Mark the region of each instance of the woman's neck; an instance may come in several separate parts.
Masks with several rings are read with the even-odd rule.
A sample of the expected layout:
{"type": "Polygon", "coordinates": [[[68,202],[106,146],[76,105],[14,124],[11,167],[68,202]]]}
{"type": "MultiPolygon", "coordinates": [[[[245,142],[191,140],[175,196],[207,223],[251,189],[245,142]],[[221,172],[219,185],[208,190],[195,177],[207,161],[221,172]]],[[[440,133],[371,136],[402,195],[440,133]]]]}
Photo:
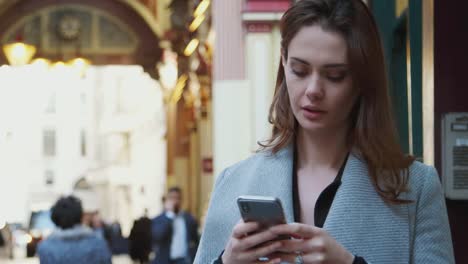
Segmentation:
{"type": "Polygon", "coordinates": [[[333,133],[308,133],[302,129],[299,129],[296,139],[297,164],[298,168],[334,168],[338,169],[341,165],[349,150],[347,143],[347,129],[340,129],[333,133]]]}

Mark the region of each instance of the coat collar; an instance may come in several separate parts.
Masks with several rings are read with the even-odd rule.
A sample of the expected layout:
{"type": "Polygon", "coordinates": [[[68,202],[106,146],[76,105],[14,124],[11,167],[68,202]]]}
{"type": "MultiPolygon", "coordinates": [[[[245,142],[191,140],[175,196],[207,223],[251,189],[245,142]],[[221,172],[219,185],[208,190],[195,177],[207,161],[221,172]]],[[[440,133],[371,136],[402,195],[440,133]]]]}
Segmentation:
{"type": "Polygon", "coordinates": [[[84,238],[86,237],[93,236],[93,230],[83,225],[75,225],[74,227],[67,229],[62,229],[58,228],[51,233],[50,238],[53,239],[71,240],[84,238]]]}

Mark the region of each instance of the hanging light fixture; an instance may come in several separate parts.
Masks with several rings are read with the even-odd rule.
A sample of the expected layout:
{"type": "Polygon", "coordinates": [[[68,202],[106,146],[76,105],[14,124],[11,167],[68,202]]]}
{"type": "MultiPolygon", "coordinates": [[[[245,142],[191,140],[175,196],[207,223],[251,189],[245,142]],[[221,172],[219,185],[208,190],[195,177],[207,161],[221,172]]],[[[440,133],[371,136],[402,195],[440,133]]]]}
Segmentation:
{"type": "Polygon", "coordinates": [[[48,59],[41,57],[33,59],[31,63],[30,64],[37,67],[46,69],[50,67],[51,65],[51,61],[48,59]]]}
{"type": "Polygon", "coordinates": [[[194,17],[197,17],[201,15],[206,11],[209,6],[211,1],[209,0],[204,0],[200,2],[200,3],[197,7],[194,12],[194,17]]]}
{"type": "Polygon", "coordinates": [[[52,64],[51,60],[48,59],[41,55],[41,49],[40,44],[37,48],[36,56],[35,57],[30,63],[32,66],[38,67],[36,68],[46,69],[50,68],[50,67],[52,64]]]}
{"type": "Polygon", "coordinates": [[[187,45],[184,51],[184,55],[188,57],[189,56],[193,53],[198,46],[199,44],[199,40],[195,38],[196,39],[192,39],[187,45]]]}
{"type": "Polygon", "coordinates": [[[198,29],[198,28],[202,23],[205,19],[205,15],[202,14],[202,15],[196,17],[190,25],[189,28],[190,32],[193,32],[198,29]]]}
{"type": "Polygon", "coordinates": [[[90,65],[91,63],[89,60],[80,56],[75,58],[67,62],[67,65],[73,68],[73,70],[74,70],[79,73],[80,76],[83,77],[85,75],[86,71],[90,65]]]}
{"type": "Polygon", "coordinates": [[[25,65],[29,63],[33,57],[36,52],[36,47],[32,45],[23,42],[22,37],[18,36],[15,42],[3,45],[3,50],[8,61],[10,65],[15,66],[25,65]]]}

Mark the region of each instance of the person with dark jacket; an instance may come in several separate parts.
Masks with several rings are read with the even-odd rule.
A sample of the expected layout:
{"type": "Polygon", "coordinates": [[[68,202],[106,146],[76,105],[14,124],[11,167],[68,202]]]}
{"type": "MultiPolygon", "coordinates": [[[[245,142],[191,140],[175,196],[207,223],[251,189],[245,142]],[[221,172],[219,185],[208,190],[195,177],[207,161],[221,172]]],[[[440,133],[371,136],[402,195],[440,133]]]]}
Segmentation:
{"type": "Polygon", "coordinates": [[[177,187],[172,187],[168,192],[167,196],[164,201],[164,212],[152,220],[152,232],[154,249],[156,256],[152,264],[189,264],[193,263],[199,241],[198,230],[198,225],[195,219],[187,212],[181,210],[182,193],[181,189],[177,187]]]}
{"type": "Polygon", "coordinates": [[[131,259],[137,263],[149,263],[149,256],[151,252],[152,248],[151,223],[151,219],[147,218],[146,211],[144,216],[134,221],[134,223],[129,236],[129,252],[131,259]]]}
{"type": "Polygon", "coordinates": [[[91,229],[81,224],[83,212],[80,200],[73,196],[67,196],[59,199],[52,208],[51,213],[52,220],[58,228],[58,229],[38,245],[38,251],[39,259],[41,264],[56,264],[60,263],[73,264],[91,263],[96,264],[108,264],[112,263],[111,254],[105,240],[99,236],[91,229]]]}

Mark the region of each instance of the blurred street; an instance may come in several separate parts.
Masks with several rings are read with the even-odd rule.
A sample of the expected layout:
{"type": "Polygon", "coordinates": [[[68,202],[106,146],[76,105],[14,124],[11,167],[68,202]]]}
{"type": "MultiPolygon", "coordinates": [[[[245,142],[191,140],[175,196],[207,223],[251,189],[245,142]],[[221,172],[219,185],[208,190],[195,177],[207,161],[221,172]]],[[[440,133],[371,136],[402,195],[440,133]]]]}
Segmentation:
{"type": "MultiPolygon", "coordinates": [[[[38,258],[19,258],[14,260],[8,259],[6,255],[5,248],[1,247],[0,248],[0,264],[39,264],[39,262],[38,258]]],[[[132,262],[128,256],[123,255],[121,256],[114,256],[112,260],[112,264],[131,264],[132,262]]]]}
{"type": "MultiPolygon", "coordinates": [[[[13,260],[7,259],[4,255],[0,255],[0,264],[39,264],[39,262],[38,258],[25,258],[13,260]]],[[[112,262],[114,264],[130,264],[132,263],[129,257],[125,256],[117,256],[113,257],[112,262]]]]}

